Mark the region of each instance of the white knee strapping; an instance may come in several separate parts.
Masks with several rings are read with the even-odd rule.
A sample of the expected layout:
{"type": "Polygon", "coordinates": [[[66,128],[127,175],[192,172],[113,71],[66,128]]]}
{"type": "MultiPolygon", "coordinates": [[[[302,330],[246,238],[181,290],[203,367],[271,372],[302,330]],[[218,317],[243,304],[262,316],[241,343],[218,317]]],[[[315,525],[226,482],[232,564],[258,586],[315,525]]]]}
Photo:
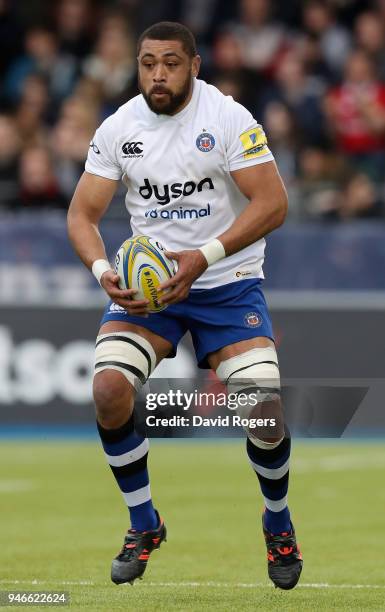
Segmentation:
{"type": "MultiPolygon", "coordinates": [[[[238,394],[253,389],[258,395],[260,402],[266,401],[280,393],[280,379],[278,361],[276,351],[274,347],[266,347],[264,348],[254,348],[239,355],[230,358],[221,362],[217,368],[216,373],[220,380],[226,384],[229,393],[234,393],[238,394]]],[[[264,449],[272,449],[278,446],[281,442],[282,438],[277,442],[267,442],[254,437],[249,436],[250,440],[257,446],[264,449]]],[[[237,413],[243,418],[249,416],[256,404],[246,404],[237,406],[237,413]]]]}
{"type": "Polygon", "coordinates": [[[263,348],[255,348],[221,362],[216,371],[217,376],[225,383],[229,384],[231,378],[239,381],[242,379],[253,380],[257,386],[262,387],[264,386],[280,388],[280,382],[277,353],[274,347],[267,347],[263,348]]]}
{"type": "Polygon", "coordinates": [[[134,387],[138,391],[148,378],[156,366],[156,356],[153,348],[147,340],[134,332],[116,332],[112,333],[102,334],[97,337],[95,355],[95,374],[107,369],[112,369],[121,372],[134,387]]]}

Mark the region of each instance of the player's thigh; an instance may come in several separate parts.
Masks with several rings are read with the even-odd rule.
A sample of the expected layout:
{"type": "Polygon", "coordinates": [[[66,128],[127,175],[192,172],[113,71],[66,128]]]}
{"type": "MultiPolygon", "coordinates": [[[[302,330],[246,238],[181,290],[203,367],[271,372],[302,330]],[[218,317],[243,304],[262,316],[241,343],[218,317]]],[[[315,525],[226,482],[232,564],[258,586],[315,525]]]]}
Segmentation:
{"type": "Polygon", "coordinates": [[[230,344],[212,353],[208,354],[207,359],[210,366],[214,371],[218,368],[219,364],[224,361],[242,354],[254,348],[265,348],[270,347],[275,348],[275,344],[269,337],[259,336],[230,344]]]}

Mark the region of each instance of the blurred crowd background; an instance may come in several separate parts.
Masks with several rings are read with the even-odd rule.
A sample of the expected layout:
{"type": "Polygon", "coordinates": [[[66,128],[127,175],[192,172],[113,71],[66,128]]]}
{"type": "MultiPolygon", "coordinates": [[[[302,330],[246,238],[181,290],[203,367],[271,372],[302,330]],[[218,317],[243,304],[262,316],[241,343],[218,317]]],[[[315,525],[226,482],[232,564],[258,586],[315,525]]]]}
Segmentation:
{"type": "MultiPolygon", "coordinates": [[[[322,0],[158,0],[144,2],[139,0],[31,0],[27,2],[0,0],[0,211],[19,211],[45,208],[66,210],[83,168],[90,141],[97,126],[119,106],[137,93],[136,74],[136,39],[143,29],[159,20],[177,20],[189,26],[196,36],[203,63],[200,76],[245,105],[264,126],[290,196],[291,219],[341,222],[351,218],[384,219],[385,202],[385,0],[322,0]]],[[[121,204],[119,214],[126,214],[121,204]]]]}

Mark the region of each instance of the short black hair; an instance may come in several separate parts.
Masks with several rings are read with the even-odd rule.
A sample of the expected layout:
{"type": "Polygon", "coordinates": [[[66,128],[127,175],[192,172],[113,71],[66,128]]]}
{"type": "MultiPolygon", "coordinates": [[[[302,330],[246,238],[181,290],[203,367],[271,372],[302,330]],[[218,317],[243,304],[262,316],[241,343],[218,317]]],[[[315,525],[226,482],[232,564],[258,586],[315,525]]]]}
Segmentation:
{"type": "Polygon", "coordinates": [[[137,45],[137,54],[139,55],[142,44],[145,39],[156,40],[177,40],[181,42],[183,49],[191,58],[197,56],[197,51],[195,38],[192,32],[187,27],[180,23],[165,21],[156,23],[145,30],[140,36],[137,45]]]}

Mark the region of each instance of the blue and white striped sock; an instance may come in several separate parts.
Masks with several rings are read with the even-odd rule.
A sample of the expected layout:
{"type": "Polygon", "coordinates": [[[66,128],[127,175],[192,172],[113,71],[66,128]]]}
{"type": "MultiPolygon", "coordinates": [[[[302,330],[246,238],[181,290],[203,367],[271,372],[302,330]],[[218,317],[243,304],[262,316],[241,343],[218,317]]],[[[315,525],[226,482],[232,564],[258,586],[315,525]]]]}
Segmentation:
{"type": "Polygon", "coordinates": [[[285,437],[278,446],[272,449],[266,448],[260,448],[256,446],[247,437],[247,452],[251,464],[258,477],[266,508],[264,515],[264,525],[267,530],[273,534],[279,534],[285,532],[290,532],[291,528],[290,519],[290,513],[287,504],[287,497],[289,478],[289,461],[291,445],[290,437],[285,437]]]}
{"type": "Polygon", "coordinates": [[[155,529],[158,525],[158,519],[152,503],[147,464],[149,445],[148,439],[135,432],[133,415],[126,424],[117,429],[110,430],[104,429],[98,422],[97,425],[107,460],[119,486],[129,510],[131,522],[131,528],[141,532],[155,529]]]}

